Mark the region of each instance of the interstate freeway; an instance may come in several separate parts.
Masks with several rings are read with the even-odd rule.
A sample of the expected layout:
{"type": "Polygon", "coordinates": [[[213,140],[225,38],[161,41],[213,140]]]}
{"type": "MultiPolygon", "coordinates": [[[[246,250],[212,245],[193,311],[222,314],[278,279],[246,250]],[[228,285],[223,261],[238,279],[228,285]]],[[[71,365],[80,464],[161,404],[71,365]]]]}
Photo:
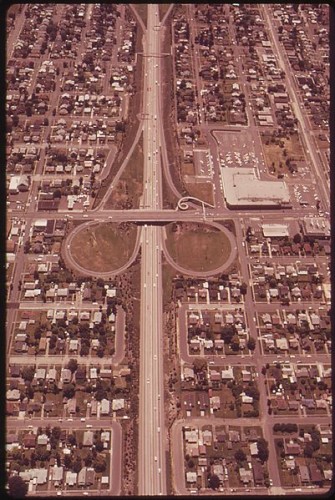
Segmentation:
{"type": "MultiPolygon", "coordinates": [[[[162,295],[160,291],[162,287],[162,268],[161,263],[162,241],[162,227],[147,224],[142,230],[141,302],[140,327],[140,376],[139,421],[139,453],[138,457],[139,495],[166,495],[165,440],[164,410],[163,391],[163,318],[162,295]]],[[[144,193],[142,199],[142,211],[147,209],[156,211],[162,209],[162,188],[160,146],[162,129],[157,124],[157,117],[160,113],[160,92],[161,76],[160,59],[151,56],[160,53],[160,31],[157,27],[158,23],[158,5],[148,4],[147,30],[144,39],[144,88],[143,110],[148,115],[143,125],[144,149],[144,193]]]]}

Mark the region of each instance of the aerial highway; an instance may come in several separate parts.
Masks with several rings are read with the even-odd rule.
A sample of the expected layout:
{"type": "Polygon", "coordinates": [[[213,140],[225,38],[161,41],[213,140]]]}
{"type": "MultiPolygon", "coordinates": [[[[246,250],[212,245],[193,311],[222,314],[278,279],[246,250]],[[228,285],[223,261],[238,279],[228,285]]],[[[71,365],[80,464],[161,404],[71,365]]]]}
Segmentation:
{"type": "MultiPolygon", "coordinates": [[[[241,277],[249,286],[241,304],[245,310],[250,336],[256,340],[256,349],[251,353],[227,357],[215,355],[215,363],[218,367],[249,365],[254,367],[261,395],[257,423],[261,426],[270,451],[269,472],[275,488],[280,488],[281,480],[277,465],[275,445],[272,434],[272,425],[277,421],[275,415],[269,416],[267,402],[268,394],[261,368],[267,363],[282,363],[283,359],[292,365],[328,362],[328,346],[324,354],[303,352],[296,355],[268,354],[259,340],[259,314],[274,310],[277,302],[257,302],[253,297],[252,265],[256,262],[264,264],[272,261],[272,255],[261,255],[260,251],[252,254],[245,241],[245,229],[251,221],[279,223],[300,221],[309,216],[317,216],[314,206],[300,207],[297,199],[290,209],[228,209],[222,194],[220,172],[220,152],[223,147],[211,132],[215,131],[209,124],[203,123],[203,115],[200,111],[200,124],[213,154],[211,158],[211,167],[215,206],[188,202],[182,205],[183,198],[173,183],[164,135],[163,106],[163,92],[168,83],[163,81],[163,63],[166,56],[161,45],[164,33],[164,21],[159,22],[159,5],[147,4],[147,26],[137,17],[143,29],[143,98],[139,128],[132,136],[132,146],[124,154],[124,160],[99,205],[91,210],[62,210],[42,213],[37,211],[38,183],[47,177],[43,172],[46,145],[41,145],[42,159],[31,177],[32,185],[25,209],[9,208],[8,212],[12,219],[22,219],[24,224],[18,245],[12,277],[6,319],[11,328],[23,310],[48,310],[51,306],[36,298],[33,303],[20,302],[21,281],[28,267],[35,261],[57,262],[59,255],[24,255],[24,245],[33,234],[34,223],[39,219],[67,219],[68,234],[62,246],[62,256],[69,268],[86,276],[99,274],[79,267],[71,254],[71,242],[77,233],[94,224],[132,222],[137,224],[137,238],[132,255],[122,268],[100,274],[105,278],[125,270],[136,258],[141,246],[139,410],[137,473],[139,495],[166,495],[168,491],[166,457],[168,446],[164,401],[163,340],[163,292],[162,255],[181,274],[198,278],[222,272],[238,258],[241,277]],[[208,223],[214,226],[222,219],[233,221],[236,235],[229,237],[232,249],[231,256],[222,267],[208,272],[194,273],[175,264],[168,254],[164,236],[164,224],[178,221],[208,223]],[[143,190],[139,208],[128,210],[107,209],[111,193],[117,184],[142,134],[143,138],[143,190]],[[174,209],[163,209],[162,175],[180,204],[174,209]]],[[[328,210],[329,194],[307,119],[297,95],[289,66],[272,25],[267,5],[262,7],[274,50],[286,75],[287,88],[295,115],[298,119],[304,149],[308,153],[324,210],[328,210]]],[[[112,485],[114,495],[121,491],[122,464],[119,452],[122,448],[121,426],[113,421],[88,418],[81,425],[79,420],[48,418],[43,411],[42,422],[68,429],[86,426],[98,430],[103,424],[112,430],[114,450],[111,471],[119,480],[112,485]]],[[[172,429],[170,436],[172,451],[172,465],[176,494],[186,494],[182,448],[179,430],[186,421],[180,420],[172,429]]],[[[202,306],[198,304],[182,304],[178,311],[179,354],[183,363],[194,363],[187,344],[186,310],[202,306]]],[[[123,359],[125,350],[123,336],[125,317],[118,314],[119,326],[117,330],[115,355],[107,360],[116,364],[123,359]]],[[[253,140],[255,156],[262,159],[262,147],[251,109],[247,108],[249,132],[253,140]]],[[[67,363],[72,355],[49,355],[48,348],[45,356],[35,355],[34,364],[42,363],[47,366],[67,363]]],[[[11,363],[24,366],[32,364],[33,356],[21,356],[10,349],[11,336],[7,334],[7,358],[11,363]]],[[[60,302],[52,306],[66,310],[87,308],[79,291],[72,302],[60,302]]],[[[27,421],[10,417],[8,428],[26,429],[27,421]]],[[[121,17],[117,20],[117,47],[122,42],[121,30],[125,13],[123,8],[121,17]]],[[[230,425],[253,425],[256,419],[244,419],[242,423],[236,419],[224,422],[230,425]]],[[[305,265],[324,260],[323,256],[315,255],[303,259],[305,265]]],[[[279,264],[291,263],[295,256],[279,256],[274,260],[279,264]]],[[[217,421],[210,417],[191,421],[199,425],[217,421]]],[[[286,312],[296,311],[299,303],[293,301],[284,308],[286,312]]],[[[89,366],[94,357],[79,357],[81,365],[89,366]]],[[[300,424],[307,420],[301,407],[296,421],[300,424]]],[[[193,67],[198,75],[200,57],[193,56],[193,67]]],[[[304,307],[312,309],[319,303],[313,300],[304,302],[304,307]]],[[[209,310],[218,309],[218,302],[203,305],[209,310]]],[[[330,414],[318,417],[320,423],[328,423],[330,414]]],[[[59,82],[52,99],[56,102],[61,88],[59,82]]],[[[28,419],[28,428],[37,426],[37,419],[28,419]]],[[[8,53],[12,53],[15,36],[11,36],[8,53]]],[[[241,83],[247,95],[246,77],[242,76],[241,83]]],[[[264,173],[262,177],[270,177],[266,171],[264,161],[260,160],[264,173]]],[[[189,6],[190,18],[195,17],[195,8],[189,6]]],[[[191,40],[194,41],[196,32],[191,28],[191,40]]],[[[93,11],[91,5],[87,12],[87,20],[93,11]]],[[[284,423],[293,417],[279,417],[284,423]]],[[[197,77],[197,87],[201,88],[201,79],[197,77]]],[[[291,179],[287,182],[294,185],[297,180],[291,179]]],[[[98,364],[107,362],[105,357],[98,364]]],[[[236,49],[234,57],[241,53],[236,49]]],[[[96,304],[89,309],[101,307],[96,304]]],[[[208,364],[214,364],[214,357],[208,364]]],[[[172,8],[172,3],[164,19],[172,8]]],[[[315,183],[309,180],[306,185],[315,183]]]]}
{"type": "MultiPolygon", "coordinates": [[[[162,287],[161,246],[162,228],[152,225],[145,225],[142,229],[141,303],[140,326],[140,367],[139,454],[138,458],[139,470],[139,495],[166,495],[165,437],[163,385],[163,323],[162,318],[163,312],[161,291],[162,287]]],[[[163,130],[157,125],[160,120],[159,111],[159,96],[161,80],[160,59],[152,56],[160,53],[160,32],[158,26],[158,5],[148,4],[147,30],[144,39],[144,87],[143,110],[146,114],[147,118],[144,123],[143,136],[144,158],[144,191],[141,204],[142,210],[159,210],[162,206],[162,193],[160,147],[160,137],[163,130]]]]}

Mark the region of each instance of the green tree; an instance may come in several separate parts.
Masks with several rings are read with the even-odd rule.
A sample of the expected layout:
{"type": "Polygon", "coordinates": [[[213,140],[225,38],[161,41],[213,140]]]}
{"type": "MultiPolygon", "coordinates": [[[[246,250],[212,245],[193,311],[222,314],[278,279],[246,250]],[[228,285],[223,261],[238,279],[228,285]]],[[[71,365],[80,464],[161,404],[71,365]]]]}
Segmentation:
{"type": "Polygon", "coordinates": [[[75,359],[71,358],[68,363],[67,368],[73,373],[77,370],[78,366],[78,361],[75,359]]]}
{"type": "Polygon", "coordinates": [[[314,448],[311,442],[307,442],[304,449],[304,455],[309,458],[311,458],[312,457],[314,452],[314,448]]]}
{"type": "Polygon", "coordinates": [[[22,369],[22,378],[26,381],[32,381],[34,377],[35,369],[31,366],[24,366],[22,369]]]}
{"type": "Polygon", "coordinates": [[[226,344],[230,344],[231,341],[235,333],[235,329],[233,326],[225,325],[221,330],[221,338],[223,339],[226,344]]]}
{"type": "Polygon", "coordinates": [[[261,438],[257,440],[258,456],[262,462],[264,462],[268,459],[269,453],[268,449],[268,445],[267,441],[263,438],[261,438]]]}
{"type": "Polygon", "coordinates": [[[76,461],[73,463],[72,468],[73,472],[77,473],[81,470],[82,466],[81,460],[80,457],[77,457],[76,461]]]}
{"type": "Polygon", "coordinates": [[[247,343],[247,348],[250,350],[254,350],[256,346],[256,342],[254,338],[252,337],[250,337],[247,343]]]}
{"type": "Polygon", "coordinates": [[[231,341],[231,349],[234,351],[238,351],[239,349],[239,339],[238,335],[234,335],[231,341]]]}
{"type": "Polygon", "coordinates": [[[96,449],[98,452],[102,452],[103,450],[103,442],[100,440],[98,440],[95,444],[96,449]]]}
{"type": "Polygon", "coordinates": [[[53,193],[53,198],[56,199],[56,198],[60,199],[62,195],[62,194],[60,189],[56,189],[53,193]]]}
{"type": "Polygon", "coordinates": [[[238,449],[235,453],[235,455],[234,455],[237,462],[242,462],[246,460],[246,455],[242,449],[238,449]]]}
{"type": "Polygon", "coordinates": [[[86,344],[82,344],[80,352],[80,356],[87,356],[89,353],[89,346],[86,344]]]}
{"type": "Polygon", "coordinates": [[[100,456],[99,458],[98,456],[94,463],[93,467],[94,467],[95,472],[99,473],[100,472],[104,472],[106,469],[106,460],[102,457],[100,456]]]}
{"type": "Polygon", "coordinates": [[[220,485],[220,481],[219,477],[215,474],[211,475],[209,478],[208,484],[209,482],[209,487],[214,490],[218,489],[220,485]]]}
{"type": "Polygon", "coordinates": [[[296,245],[297,244],[301,243],[302,239],[301,235],[300,233],[296,233],[293,237],[293,241],[296,245]]]}
{"type": "Polygon", "coordinates": [[[64,465],[67,469],[71,469],[72,467],[72,459],[70,455],[65,455],[64,460],[64,465]]]}
{"type": "Polygon", "coordinates": [[[75,393],[75,388],[73,384],[69,384],[63,388],[63,397],[65,397],[69,399],[73,397],[75,393]]]}
{"type": "Polygon", "coordinates": [[[8,481],[9,495],[11,497],[15,499],[21,499],[25,497],[26,497],[28,490],[28,486],[23,479],[19,476],[11,476],[8,481]]]}
{"type": "Polygon", "coordinates": [[[59,440],[61,433],[61,428],[58,426],[54,427],[53,427],[51,432],[53,437],[57,440],[59,440]]]}
{"type": "Polygon", "coordinates": [[[67,439],[68,443],[72,446],[76,445],[77,442],[75,434],[69,434],[67,439]]]}
{"type": "Polygon", "coordinates": [[[207,362],[205,358],[195,358],[193,362],[193,367],[195,372],[199,372],[207,369],[207,362]]]}

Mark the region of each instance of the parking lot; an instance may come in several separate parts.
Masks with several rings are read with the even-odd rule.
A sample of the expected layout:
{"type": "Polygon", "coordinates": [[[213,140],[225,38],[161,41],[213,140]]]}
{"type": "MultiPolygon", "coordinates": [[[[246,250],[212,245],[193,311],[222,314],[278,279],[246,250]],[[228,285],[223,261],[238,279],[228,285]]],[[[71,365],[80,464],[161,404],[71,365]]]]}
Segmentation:
{"type": "Polygon", "coordinates": [[[261,171],[265,169],[263,157],[261,153],[261,146],[257,135],[248,130],[243,130],[243,134],[238,131],[228,131],[227,130],[220,132],[215,130],[214,135],[218,143],[220,163],[222,167],[256,167],[261,171]]]}

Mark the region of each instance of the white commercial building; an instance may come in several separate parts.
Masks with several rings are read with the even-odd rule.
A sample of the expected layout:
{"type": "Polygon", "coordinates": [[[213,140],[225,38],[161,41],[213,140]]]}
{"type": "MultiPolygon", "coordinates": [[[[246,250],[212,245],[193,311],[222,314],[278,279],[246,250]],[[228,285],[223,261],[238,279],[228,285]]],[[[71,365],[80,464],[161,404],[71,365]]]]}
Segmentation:
{"type": "Polygon", "coordinates": [[[284,181],[266,181],[258,179],[254,168],[225,168],[221,167],[221,175],[224,194],[228,208],[258,207],[263,208],[267,207],[271,208],[290,207],[290,198],[287,186],[284,181]]]}

